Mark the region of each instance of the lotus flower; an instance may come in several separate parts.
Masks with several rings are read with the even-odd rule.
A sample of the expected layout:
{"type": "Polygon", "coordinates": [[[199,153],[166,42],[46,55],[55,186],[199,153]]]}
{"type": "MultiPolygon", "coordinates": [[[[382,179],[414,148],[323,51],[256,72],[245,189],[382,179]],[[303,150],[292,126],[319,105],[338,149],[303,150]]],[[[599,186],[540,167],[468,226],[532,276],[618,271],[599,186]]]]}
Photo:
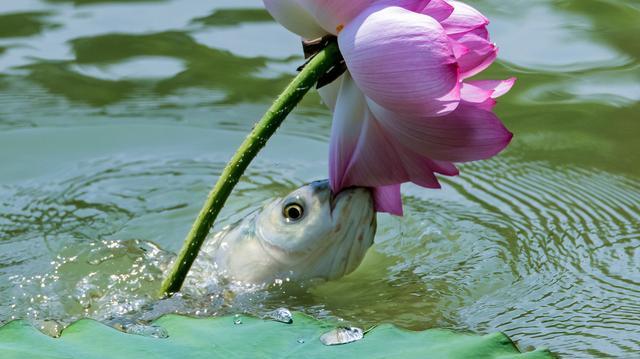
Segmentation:
{"type": "Polygon", "coordinates": [[[372,187],[374,191],[377,211],[402,215],[401,183],[409,182],[429,188],[440,188],[436,174],[451,176],[459,174],[454,162],[464,162],[490,158],[505,148],[513,137],[492,111],[498,97],[510,90],[516,79],[500,80],[470,81],[466,79],[487,68],[496,58],[498,48],[489,41],[486,17],[470,6],[456,1],[434,0],[264,0],[267,9],[282,25],[305,39],[313,39],[330,34],[336,35],[348,71],[335,81],[319,90],[323,100],[334,112],[330,148],[330,183],[335,192],[351,186],[372,187]]]}

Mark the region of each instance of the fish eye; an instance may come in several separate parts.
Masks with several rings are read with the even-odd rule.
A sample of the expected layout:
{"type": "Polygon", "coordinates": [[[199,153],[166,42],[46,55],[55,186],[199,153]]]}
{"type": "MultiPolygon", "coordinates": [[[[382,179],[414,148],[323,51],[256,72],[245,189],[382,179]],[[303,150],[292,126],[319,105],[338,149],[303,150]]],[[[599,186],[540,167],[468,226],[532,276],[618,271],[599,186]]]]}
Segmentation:
{"type": "Polygon", "coordinates": [[[304,215],[304,210],[302,205],[298,203],[290,203],[286,205],[285,205],[283,209],[283,215],[285,219],[289,222],[295,222],[301,219],[304,215]]]}

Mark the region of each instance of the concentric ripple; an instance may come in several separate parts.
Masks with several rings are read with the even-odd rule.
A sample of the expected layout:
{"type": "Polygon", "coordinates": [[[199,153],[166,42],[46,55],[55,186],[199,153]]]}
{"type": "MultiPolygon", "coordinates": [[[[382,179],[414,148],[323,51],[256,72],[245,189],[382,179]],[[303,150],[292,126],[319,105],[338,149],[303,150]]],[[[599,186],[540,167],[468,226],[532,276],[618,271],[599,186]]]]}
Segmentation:
{"type": "MultiPolygon", "coordinates": [[[[493,217],[488,221],[475,221],[476,225],[507,227],[508,231],[495,228],[504,238],[503,256],[513,263],[511,273],[516,280],[509,287],[505,287],[489,300],[484,299],[468,308],[473,312],[490,303],[500,303],[505,306],[502,311],[492,312],[491,318],[471,322],[473,328],[494,327],[508,332],[516,337],[533,338],[539,344],[553,342],[558,330],[572,337],[565,350],[576,353],[591,347],[582,354],[622,355],[630,348],[640,351],[640,343],[632,333],[639,331],[640,295],[640,206],[640,189],[636,183],[627,179],[581,169],[560,169],[537,164],[515,163],[510,161],[501,163],[488,171],[481,166],[467,166],[468,176],[450,185],[468,199],[491,209],[487,214],[493,217]]],[[[459,217],[474,220],[471,212],[459,217]]]]}
{"type": "Polygon", "coordinates": [[[628,178],[577,168],[556,168],[548,164],[503,160],[463,166],[461,177],[446,181],[442,192],[429,192],[416,188],[409,188],[411,210],[405,219],[385,221],[374,253],[354,276],[341,283],[331,283],[314,291],[318,303],[329,302],[323,308],[332,314],[358,320],[366,317],[369,324],[388,319],[391,312],[395,323],[415,329],[444,326],[462,330],[486,331],[502,330],[526,345],[553,347],[556,352],[589,357],[623,356],[630,352],[640,352],[640,343],[637,336],[640,324],[640,185],[628,178]],[[359,288],[362,281],[388,288],[372,298],[366,288],[359,288]]]}

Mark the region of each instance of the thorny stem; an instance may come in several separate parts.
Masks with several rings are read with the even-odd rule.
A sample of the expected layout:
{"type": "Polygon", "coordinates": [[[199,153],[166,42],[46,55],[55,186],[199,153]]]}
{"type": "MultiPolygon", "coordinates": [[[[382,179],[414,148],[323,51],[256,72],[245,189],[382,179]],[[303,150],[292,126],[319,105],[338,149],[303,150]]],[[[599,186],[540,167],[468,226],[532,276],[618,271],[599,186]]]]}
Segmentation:
{"type": "Polygon", "coordinates": [[[187,275],[198,254],[201,247],[217,216],[224,205],[231,192],[251,162],[278,128],[287,116],[302,99],[309,90],[325,75],[341,64],[342,58],[335,38],[327,40],[327,45],[314,56],[308,62],[277,99],[249,134],[225,168],[209,195],[205,203],[188,234],[168,276],[164,280],[161,287],[161,296],[169,296],[180,290],[187,275]]]}

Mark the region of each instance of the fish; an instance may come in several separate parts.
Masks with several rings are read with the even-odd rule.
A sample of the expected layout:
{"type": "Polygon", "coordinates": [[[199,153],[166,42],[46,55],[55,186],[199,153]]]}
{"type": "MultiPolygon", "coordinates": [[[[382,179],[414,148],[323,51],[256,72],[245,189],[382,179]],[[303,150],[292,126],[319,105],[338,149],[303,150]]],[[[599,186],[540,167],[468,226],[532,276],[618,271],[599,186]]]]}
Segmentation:
{"type": "Polygon", "coordinates": [[[275,281],[335,280],[352,272],[360,265],[368,249],[373,245],[377,225],[372,194],[368,188],[355,187],[346,189],[337,194],[332,193],[328,180],[311,182],[280,198],[276,198],[236,223],[209,237],[205,242],[187,279],[187,285],[203,285],[210,277],[225,278],[230,281],[258,285],[269,284],[275,281]]]}
{"type": "Polygon", "coordinates": [[[208,235],[179,295],[157,300],[157,286],[168,273],[177,256],[152,242],[141,239],[112,240],[104,239],[84,245],[72,245],[61,250],[52,263],[54,269],[49,273],[14,278],[14,287],[18,305],[38,313],[39,320],[36,324],[52,336],[58,336],[63,327],[75,320],[86,317],[93,318],[124,332],[157,337],[166,335],[159,328],[147,325],[152,320],[165,314],[176,312],[197,314],[200,309],[206,311],[242,302],[243,298],[260,298],[271,285],[285,283],[313,285],[317,282],[303,283],[308,280],[334,280],[353,272],[360,264],[374,241],[377,226],[372,194],[368,188],[348,188],[336,194],[332,193],[327,180],[306,184],[281,198],[273,199],[236,222],[208,235]],[[28,299],[41,296],[48,299],[41,305],[35,305],[28,299]]]}

